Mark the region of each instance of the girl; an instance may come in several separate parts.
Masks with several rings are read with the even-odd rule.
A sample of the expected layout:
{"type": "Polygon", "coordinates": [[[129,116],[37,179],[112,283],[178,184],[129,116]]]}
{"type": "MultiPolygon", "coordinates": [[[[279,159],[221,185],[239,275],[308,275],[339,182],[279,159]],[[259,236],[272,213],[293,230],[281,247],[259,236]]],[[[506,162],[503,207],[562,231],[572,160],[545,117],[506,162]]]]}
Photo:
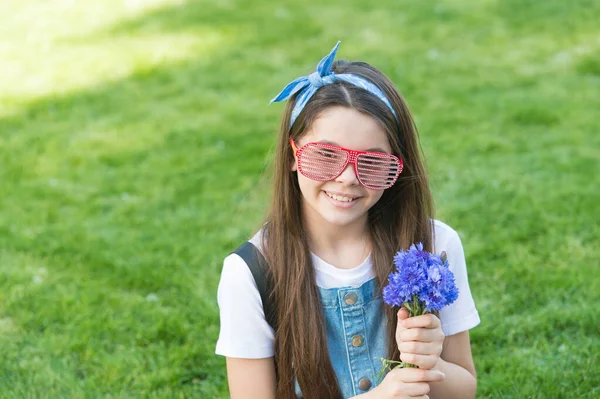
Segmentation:
{"type": "Polygon", "coordinates": [[[361,62],[333,61],[340,42],[319,64],[315,73],[292,81],[273,101],[289,100],[283,117],[275,156],[274,191],[269,215],[262,229],[250,241],[265,255],[267,281],[271,282],[270,300],[276,322],[274,330],[267,320],[256,282],[247,264],[235,253],[225,259],[218,293],[221,327],[216,353],[225,356],[231,398],[381,398],[471,398],[475,397],[476,381],[468,331],[480,322],[470,293],[462,245],[456,232],[444,223],[433,219],[432,199],[420,154],[416,130],[405,103],[389,79],[371,65],[361,62]],[[440,312],[439,318],[432,314],[408,318],[405,310],[398,311],[382,305],[381,291],[393,269],[393,254],[420,241],[428,251],[446,251],[460,292],[457,301],[440,312]],[[394,369],[378,384],[377,376],[382,366],[379,357],[416,364],[419,368],[394,369]]]}

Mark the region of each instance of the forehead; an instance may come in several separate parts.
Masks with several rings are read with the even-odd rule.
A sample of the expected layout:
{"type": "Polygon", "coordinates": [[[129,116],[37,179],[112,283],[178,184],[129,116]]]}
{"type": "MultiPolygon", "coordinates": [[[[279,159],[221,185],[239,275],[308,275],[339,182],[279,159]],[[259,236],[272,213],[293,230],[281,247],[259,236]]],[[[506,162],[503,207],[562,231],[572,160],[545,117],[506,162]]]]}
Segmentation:
{"type": "Polygon", "coordinates": [[[391,153],[391,146],[384,129],[375,118],[351,108],[341,107],[332,107],[323,111],[313,123],[309,131],[299,140],[301,145],[311,142],[320,141],[326,141],[350,149],[362,151],[373,149],[379,149],[385,152],[391,153]]]}

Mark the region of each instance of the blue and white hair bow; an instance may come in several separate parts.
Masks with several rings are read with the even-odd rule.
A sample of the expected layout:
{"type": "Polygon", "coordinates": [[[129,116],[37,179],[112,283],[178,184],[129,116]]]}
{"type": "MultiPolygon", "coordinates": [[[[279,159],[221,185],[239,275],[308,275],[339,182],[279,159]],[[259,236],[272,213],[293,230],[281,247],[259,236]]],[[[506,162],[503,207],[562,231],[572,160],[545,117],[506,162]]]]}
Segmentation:
{"type": "Polygon", "coordinates": [[[292,127],[295,121],[310,99],[320,87],[334,83],[336,81],[344,81],[358,87],[366,90],[381,100],[391,111],[396,118],[396,113],[384,93],[375,85],[371,82],[357,75],[351,74],[335,74],[330,70],[339,46],[341,42],[339,40],[330,53],[323,58],[319,63],[315,71],[309,75],[298,78],[287,85],[270,103],[284,101],[288,99],[298,92],[301,92],[296,99],[295,105],[291,113],[290,128],[292,127]]]}

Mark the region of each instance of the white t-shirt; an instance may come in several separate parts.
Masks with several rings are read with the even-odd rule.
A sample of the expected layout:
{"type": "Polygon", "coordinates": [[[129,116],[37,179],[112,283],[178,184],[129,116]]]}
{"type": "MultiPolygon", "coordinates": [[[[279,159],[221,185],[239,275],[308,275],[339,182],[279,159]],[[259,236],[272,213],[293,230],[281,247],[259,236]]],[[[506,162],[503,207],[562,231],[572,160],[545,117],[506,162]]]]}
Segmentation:
{"type": "MultiPolygon", "coordinates": [[[[234,253],[225,258],[218,290],[218,302],[220,310],[220,332],[216,347],[216,354],[237,358],[266,358],[274,356],[274,332],[266,321],[259,292],[250,270],[242,258],[234,253]]],[[[455,302],[440,311],[443,333],[448,336],[474,328],[480,321],[468,284],[467,271],[463,248],[459,237],[455,230],[438,220],[434,220],[435,240],[434,247],[437,254],[446,251],[450,268],[454,273],[459,295],[455,302]]],[[[316,273],[316,283],[320,288],[357,287],[374,277],[370,255],[363,263],[353,269],[340,269],[311,254],[316,273]]],[[[262,249],[259,231],[249,242],[262,249]]]]}

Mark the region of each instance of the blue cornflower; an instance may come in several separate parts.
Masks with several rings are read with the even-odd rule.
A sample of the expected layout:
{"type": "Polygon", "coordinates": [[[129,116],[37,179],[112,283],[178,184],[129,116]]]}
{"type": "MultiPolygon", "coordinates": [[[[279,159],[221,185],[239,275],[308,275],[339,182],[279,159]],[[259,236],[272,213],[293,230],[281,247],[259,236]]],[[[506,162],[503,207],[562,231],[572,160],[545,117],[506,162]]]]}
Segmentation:
{"type": "Polygon", "coordinates": [[[383,290],[383,299],[386,304],[397,307],[406,306],[412,316],[440,310],[444,307],[454,302],[459,297],[453,273],[449,269],[449,265],[444,252],[442,256],[424,251],[422,243],[410,245],[409,251],[400,251],[394,255],[394,262],[397,272],[391,273],[388,278],[388,284],[383,290]]]}

